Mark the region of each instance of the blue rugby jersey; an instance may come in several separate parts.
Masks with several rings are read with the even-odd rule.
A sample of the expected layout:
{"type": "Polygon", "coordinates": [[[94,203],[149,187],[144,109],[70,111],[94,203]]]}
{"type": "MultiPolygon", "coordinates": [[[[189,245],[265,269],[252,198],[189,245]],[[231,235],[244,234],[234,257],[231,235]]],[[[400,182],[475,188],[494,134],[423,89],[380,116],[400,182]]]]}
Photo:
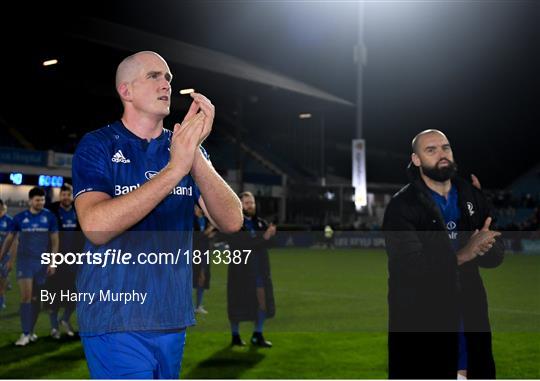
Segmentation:
{"type": "Polygon", "coordinates": [[[32,260],[41,261],[41,253],[49,252],[50,239],[50,233],[58,231],[57,219],[52,212],[45,208],[36,214],[31,213],[30,210],[26,210],[14,216],[12,224],[13,231],[19,232],[19,243],[17,251],[17,260],[32,260]]]}
{"type": "MultiPolygon", "coordinates": [[[[145,303],[93,302],[79,302],[77,308],[81,334],[86,336],[110,332],[178,329],[195,324],[191,293],[192,283],[191,266],[187,255],[180,255],[178,263],[155,265],[134,263],[125,265],[109,265],[105,267],[89,264],[81,264],[77,280],[78,292],[96,293],[96,299],[101,290],[115,292],[148,292],[145,303]]],[[[136,136],[119,121],[86,135],[79,144],[73,159],[73,177],[75,198],[86,192],[97,191],[106,193],[114,198],[129,193],[148,181],[168,164],[170,156],[169,150],[172,132],[165,129],[159,137],[149,142],[136,136]]],[[[140,252],[170,252],[174,253],[191,251],[192,240],[194,205],[201,194],[191,176],[186,175],[166,198],[149,214],[129,230],[104,245],[96,246],[87,240],[84,251],[104,253],[108,249],[119,249],[136,255],[140,252]]]]}
{"type": "Polygon", "coordinates": [[[459,248],[458,233],[457,227],[458,227],[460,216],[460,210],[458,204],[458,194],[456,186],[452,185],[451,189],[448,195],[448,199],[430,189],[432,198],[438,206],[445,221],[445,225],[453,248],[457,252],[459,248]]]}
{"type": "Polygon", "coordinates": [[[59,226],[60,230],[65,231],[77,231],[77,218],[74,207],[71,207],[68,211],[61,206],[58,207],[59,226]]]}

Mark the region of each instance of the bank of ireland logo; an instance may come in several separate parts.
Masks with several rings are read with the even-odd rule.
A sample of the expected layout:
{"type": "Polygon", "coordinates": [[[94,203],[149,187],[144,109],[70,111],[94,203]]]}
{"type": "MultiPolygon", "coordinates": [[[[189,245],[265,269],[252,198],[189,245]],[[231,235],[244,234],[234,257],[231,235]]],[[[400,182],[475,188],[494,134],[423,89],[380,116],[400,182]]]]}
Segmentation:
{"type": "Polygon", "coordinates": [[[473,204],[470,202],[468,202],[466,203],[469,214],[469,216],[471,216],[475,213],[473,204]]]}
{"type": "Polygon", "coordinates": [[[447,224],[447,230],[453,231],[456,227],[456,223],[453,221],[449,221],[447,224]]]}
{"type": "Polygon", "coordinates": [[[148,180],[152,179],[155,176],[160,172],[156,171],[146,171],[145,174],[145,178],[148,180]]]}

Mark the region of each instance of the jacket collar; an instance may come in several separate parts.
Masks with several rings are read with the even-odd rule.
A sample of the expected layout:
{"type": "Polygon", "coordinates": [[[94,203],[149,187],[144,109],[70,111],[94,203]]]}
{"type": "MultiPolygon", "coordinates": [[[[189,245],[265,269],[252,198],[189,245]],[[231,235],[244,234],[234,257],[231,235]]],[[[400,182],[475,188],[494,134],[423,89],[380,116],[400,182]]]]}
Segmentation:
{"type": "MultiPolygon", "coordinates": [[[[407,174],[410,181],[411,185],[415,190],[420,202],[434,214],[441,223],[443,228],[446,229],[444,225],[444,218],[440,210],[431,197],[429,188],[421,178],[419,169],[411,162],[410,162],[407,168],[407,174]]],[[[456,186],[458,193],[458,201],[461,212],[461,221],[466,220],[468,225],[470,225],[471,209],[473,206],[472,202],[468,200],[472,198],[471,185],[464,179],[459,176],[455,176],[452,180],[452,184],[456,186]]]]}

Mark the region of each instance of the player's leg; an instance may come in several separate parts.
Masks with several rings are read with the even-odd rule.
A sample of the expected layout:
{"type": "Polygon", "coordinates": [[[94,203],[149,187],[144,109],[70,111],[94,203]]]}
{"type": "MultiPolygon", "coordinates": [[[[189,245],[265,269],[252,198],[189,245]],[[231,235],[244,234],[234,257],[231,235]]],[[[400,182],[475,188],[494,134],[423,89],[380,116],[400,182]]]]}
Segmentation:
{"type": "Polygon", "coordinates": [[[261,277],[257,277],[257,282],[256,293],[258,305],[257,318],[255,323],[254,331],[250,342],[254,345],[262,347],[271,347],[272,343],[266,340],[263,335],[263,331],[264,323],[266,316],[266,297],[263,279],[261,277]]]}
{"type": "Polygon", "coordinates": [[[5,294],[7,283],[7,271],[3,270],[0,263],[0,310],[6,308],[5,301],[5,294]],[[6,276],[3,275],[6,274],[6,276]]]}
{"type": "Polygon", "coordinates": [[[17,282],[20,290],[20,321],[22,333],[20,338],[16,341],[15,345],[20,346],[24,346],[30,343],[30,336],[32,329],[32,308],[31,304],[32,290],[32,283],[33,279],[22,269],[18,266],[17,272],[18,278],[17,282]]]}
{"type": "Polygon", "coordinates": [[[5,301],[5,293],[7,289],[8,280],[9,272],[7,268],[7,262],[9,259],[9,255],[5,255],[1,262],[0,263],[0,310],[6,308],[5,301]]]}
{"type": "Polygon", "coordinates": [[[34,328],[37,322],[37,320],[41,311],[41,290],[44,286],[47,278],[47,265],[42,265],[39,261],[33,262],[33,277],[31,302],[32,310],[31,333],[31,341],[37,341],[37,336],[34,332],[34,328]]]}
{"type": "Polygon", "coordinates": [[[59,327],[58,313],[59,309],[58,303],[55,303],[54,305],[50,307],[49,314],[49,319],[51,328],[51,332],[50,334],[52,338],[57,340],[61,338],[59,327]]]}
{"type": "MultiPolygon", "coordinates": [[[[60,292],[63,290],[67,292],[71,291],[76,289],[75,281],[76,283],[76,275],[77,271],[75,265],[68,265],[63,267],[63,271],[55,275],[60,277],[59,280],[59,288],[60,292]]],[[[76,303],[71,301],[63,303],[64,309],[63,314],[59,322],[60,326],[65,332],[68,336],[73,337],[75,334],[70,322],[71,317],[76,308],[76,303]]]]}
{"type": "Polygon", "coordinates": [[[163,379],[178,379],[180,375],[183,355],[186,337],[186,330],[182,330],[181,332],[167,333],[161,334],[154,339],[156,351],[156,358],[158,362],[158,366],[156,371],[154,374],[154,378],[163,379]]]}
{"type": "Polygon", "coordinates": [[[91,378],[96,379],[152,379],[157,368],[157,361],[154,356],[154,349],[151,344],[145,339],[144,335],[134,332],[119,332],[92,336],[86,336],[81,338],[91,378]]]}
{"type": "Polygon", "coordinates": [[[62,328],[68,336],[73,337],[75,334],[72,326],[71,325],[70,320],[72,315],[75,310],[75,303],[71,302],[69,302],[65,305],[64,310],[64,312],[61,319],[59,323],[62,328]]]}
{"type": "Polygon", "coordinates": [[[234,346],[244,346],[247,344],[241,339],[240,335],[239,330],[239,322],[234,321],[230,321],[231,330],[232,338],[231,345],[234,346]]]}

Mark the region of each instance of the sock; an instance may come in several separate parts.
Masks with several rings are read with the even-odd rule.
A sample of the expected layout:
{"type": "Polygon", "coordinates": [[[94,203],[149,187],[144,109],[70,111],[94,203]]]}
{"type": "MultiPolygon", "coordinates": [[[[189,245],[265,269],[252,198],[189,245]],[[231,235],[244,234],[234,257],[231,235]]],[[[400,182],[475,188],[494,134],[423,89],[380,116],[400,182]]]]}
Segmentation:
{"type": "Polygon", "coordinates": [[[257,314],[257,319],[255,325],[255,330],[253,330],[257,333],[262,333],[263,331],[263,327],[265,319],[266,313],[265,315],[265,311],[261,310],[259,310],[257,314]]]}
{"type": "Polygon", "coordinates": [[[39,300],[33,300],[31,303],[31,321],[30,332],[33,332],[38,318],[41,311],[41,301],[39,300]]]}
{"type": "Polygon", "coordinates": [[[4,300],[5,300],[3,295],[1,296],[0,297],[0,308],[2,308],[4,304],[4,300]]]}
{"type": "Polygon", "coordinates": [[[20,306],[20,315],[21,327],[24,334],[27,335],[31,332],[32,314],[32,308],[31,303],[21,303],[20,306]]]}
{"type": "Polygon", "coordinates": [[[57,329],[57,331],[59,327],[58,324],[58,309],[54,309],[49,312],[49,317],[50,321],[51,329],[57,329]]]}
{"type": "Polygon", "coordinates": [[[231,329],[232,335],[239,335],[239,322],[231,322],[231,329]]]}
{"type": "Polygon", "coordinates": [[[62,318],[63,321],[69,322],[71,317],[71,316],[75,310],[75,306],[70,305],[65,307],[64,312],[62,318]]]}
{"type": "Polygon", "coordinates": [[[197,308],[202,305],[202,304],[204,289],[203,287],[198,287],[197,289],[197,293],[196,297],[197,302],[196,306],[197,308]]]}

